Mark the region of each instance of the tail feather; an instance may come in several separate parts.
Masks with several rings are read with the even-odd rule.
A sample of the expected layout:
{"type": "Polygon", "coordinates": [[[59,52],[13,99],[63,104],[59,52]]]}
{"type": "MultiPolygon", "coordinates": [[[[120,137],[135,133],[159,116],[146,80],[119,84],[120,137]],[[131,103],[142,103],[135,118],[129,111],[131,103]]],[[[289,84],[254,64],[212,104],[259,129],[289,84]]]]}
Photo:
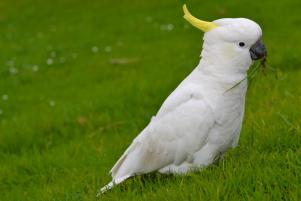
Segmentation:
{"type": "Polygon", "coordinates": [[[97,192],[97,197],[101,195],[107,191],[111,189],[115,186],[121,183],[130,177],[135,175],[135,171],[133,170],[133,166],[132,162],[134,158],[138,158],[136,156],[139,152],[139,150],[135,150],[137,143],[134,141],[121,157],[119,159],[111,170],[110,172],[113,179],[112,180],[112,181],[100,189],[98,193],[97,192]],[[134,156],[133,154],[134,151],[134,156]]]}
{"type": "Polygon", "coordinates": [[[101,196],[103,194],[107,191],[111,189],[115,186],[121,183],[130,177],[134,175],[127,175],[120,178],[116,178],[118,179],[113,180],[106,185],[100,189],[96,196],[97,197],[101,196]]]}
{"type": "Polygon", "coordinates": [[[124,153],[119,159],[110,171],[111,174],[113,178],[116,177],[117,173],[121,167],[124,163],[130,153],[135,150],[135,149],[137,145],[137,143],[135,143],[135,140],[128,148],[124,153]]]}
{"type": "Polygon", "coordinates": [[[127,153],[124,153],[116,163],[112,169],[111,168],[110,172],[112,176],[112,177],[116,177],[115,176],[120,167],[123,163],[127,156],[127,153]]]}
{"type": "Polygon", "coordinates": [[[98,197],[102,194],[111,189],[114,187],[114,182],[112,181],[100,189],[96,196],[97,197],[98,197]]]}

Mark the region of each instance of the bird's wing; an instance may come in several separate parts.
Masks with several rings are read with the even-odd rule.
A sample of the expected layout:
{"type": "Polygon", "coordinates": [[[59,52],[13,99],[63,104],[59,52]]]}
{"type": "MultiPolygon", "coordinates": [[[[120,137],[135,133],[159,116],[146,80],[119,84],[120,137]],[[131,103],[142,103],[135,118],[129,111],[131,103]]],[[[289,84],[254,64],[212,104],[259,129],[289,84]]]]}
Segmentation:
{"type": "Polygon", "coordinates": [[[192,99],[199,99],[203,98],[202,95],[201,90],[200,90],[198,85],[194,84],[189,84],[185,83],[185,79],[177,88],[177,89],[172,92],[164,102],[158,112],[156,116],[157,117],[161,117],[166,114],[172,111],[182,104],[192,99]]]}
{"type": "Polygon", "coordinates": [[[113,181],[124,177],[151,172],[159,169],[170,164],[180,164],[191,157],[193,153],[200,149],[204,144],[207,138],[208,134],[214,123],[214,116],[211,109],[205,101],[194,96],[183,96],[183,94],[175,93],[172,96],[172,100],[167,100],[163,109],[156,118],[152,120],[149,124],[136,138],[111,170],[113,181]]]}

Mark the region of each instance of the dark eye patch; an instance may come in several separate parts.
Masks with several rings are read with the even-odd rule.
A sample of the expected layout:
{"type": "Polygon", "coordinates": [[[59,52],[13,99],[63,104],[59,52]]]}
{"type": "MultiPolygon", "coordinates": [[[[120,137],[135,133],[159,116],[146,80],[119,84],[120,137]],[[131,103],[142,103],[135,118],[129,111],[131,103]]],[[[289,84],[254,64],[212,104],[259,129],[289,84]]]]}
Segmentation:
{"type": "Polygon", "coordinates": [[[245,45],[245,43],[243,42],[239,42],[239,46],[242,47],[246,46],[245,45]]]}

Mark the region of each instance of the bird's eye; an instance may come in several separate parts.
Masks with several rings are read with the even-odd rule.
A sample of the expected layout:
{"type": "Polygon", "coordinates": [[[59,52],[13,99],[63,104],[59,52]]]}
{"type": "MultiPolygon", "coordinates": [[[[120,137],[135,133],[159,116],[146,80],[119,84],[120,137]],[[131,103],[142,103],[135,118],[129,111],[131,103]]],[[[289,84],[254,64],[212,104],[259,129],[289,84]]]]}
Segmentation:
{"type": "Polygon", "coordinates": [[[245,45],[245,43],[243,42],[239,42],[239,46],[242,47],[246,46],[245,45]]]}

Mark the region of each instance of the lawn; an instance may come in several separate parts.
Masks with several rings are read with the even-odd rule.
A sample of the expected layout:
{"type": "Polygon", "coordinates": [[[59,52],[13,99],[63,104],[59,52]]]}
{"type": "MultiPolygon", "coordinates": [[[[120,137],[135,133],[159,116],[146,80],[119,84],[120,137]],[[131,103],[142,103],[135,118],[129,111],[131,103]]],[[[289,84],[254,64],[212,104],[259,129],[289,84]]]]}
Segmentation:
{"type": "MultiPolygon", "coordinates": [[[[52,200],[97,200],[95,196],[98,189],[111,180],[108,172],[119,157],[137,134],[145,127],[168,95],[192,70],[198,64],[202,41],[202,33],[188,24],[182,17],[182,1],[176,2],[171,0],[157,1],[122,0],[115,2],[107,0],[95,1],[63,0],[45,1],[23,0],[1,0],[0,5],[0,201],[52,200]]],[[[193,14],[201,19],[212,20],[225,17],[246,17],[257,21],[263,29],[265,43],[268,49],[268,68],[251,80],[247,95],[246,110],[239,146],[226,154],[224,160],[202,171],[182,177],[165,177],[155,174],[133,179],[105,194],[100,200],[261,200],[301,200],[301,28],[300,0],[282,1],[247,1],[231,0],[226,2],[196,1],[186,2],[193,14]]]]}

